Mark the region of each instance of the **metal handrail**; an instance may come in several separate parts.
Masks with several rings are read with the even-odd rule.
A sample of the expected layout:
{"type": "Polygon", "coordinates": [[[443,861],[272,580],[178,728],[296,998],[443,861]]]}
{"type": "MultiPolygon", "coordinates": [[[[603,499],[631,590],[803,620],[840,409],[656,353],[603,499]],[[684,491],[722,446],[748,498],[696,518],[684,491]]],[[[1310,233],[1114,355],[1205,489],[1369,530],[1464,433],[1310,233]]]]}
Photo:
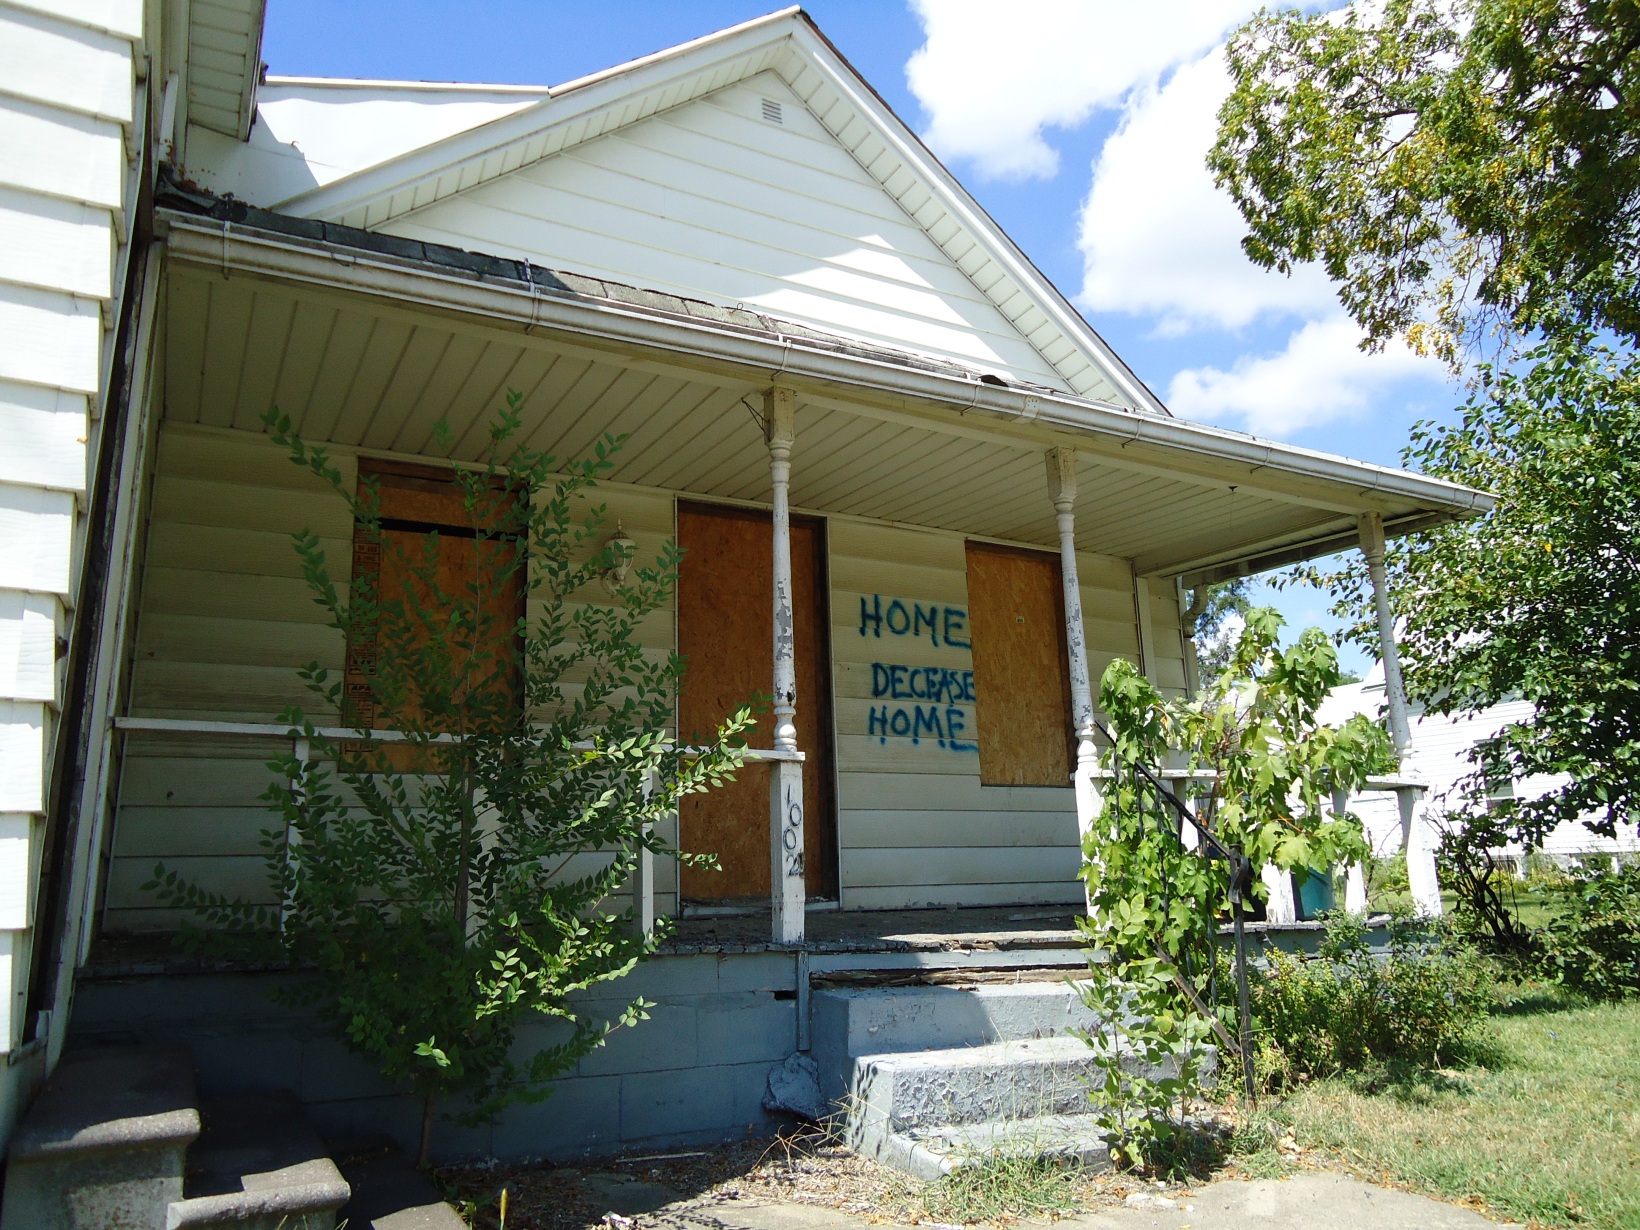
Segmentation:
{"type": "MultiPolygon", "coordinates": [[[[1428,790],[1430,784],[1417,776],[1404,775],[1395,777],[1385,776],[1375,776],[1366,778],[1363,783],[1363,791],[1397,791],[1403,789],[1428,790]]],[[[1154,771],[1150,775],[1163,781],[1186,782],[1215,782],[1222,776],[1216,769],[1163,769],[1154,771]]],[[[1115,780],[1118,775],[1114,770],[1100,769],[1094,771],[1093,776],[1096,780],[1115,780]]]]}
{"type": "MultiPolygon", "coordinates": [[[[408,742],[418,740],[430,743],[454,743],[460,737],[452,734],[420,735],[405,731],[330,727],[317,727],[309,731],[290,725],[223,721],[117,716],[112,719],[117,730],[156,733],[179,733],[286,739],[302,739],[314,736],[330,739],[367,739],[374,742],[408,742]]],[[[745,760],[757,762],[804,762],[805,752],[748,747],[740,749],[745,760]]],[[[596,744],[583,740],[571,744],[571,749],[582,751],[595,750],[596,744]]],[[[687,747],[683,751],[701,754],[706,749],[687,747]]]]}

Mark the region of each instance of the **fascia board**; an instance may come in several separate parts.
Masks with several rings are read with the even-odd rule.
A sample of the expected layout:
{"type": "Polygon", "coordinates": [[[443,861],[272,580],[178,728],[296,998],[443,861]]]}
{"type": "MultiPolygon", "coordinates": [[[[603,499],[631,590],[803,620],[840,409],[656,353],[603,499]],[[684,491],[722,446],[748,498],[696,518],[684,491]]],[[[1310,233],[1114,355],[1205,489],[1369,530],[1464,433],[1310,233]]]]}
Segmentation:
{"type": "Polygon", "coordinates": [[[1065,336],[1081,345],[1085,354],[1133,404],[1164,417],[1170,413],[1036,267],[960,183],[872,90],[863,87],[862,79],[813,28],[805,24],[794,29],[793,42],[801,45],[810,63],[828,79],[828,83],[879,132],[910,171],[936,192],[956,221],[1014,281],[1029,293],[1065,336]]]}
{"type": "MultiPolygon", "coordinates": [[[[668,87],[692,77],[704,79],[723,64],[738,59],[756,62],[773,54],[790,35],[791,9],[692,43],[554,89],[541,102],[281,201],[273,207],[295,216],[336,221],[460,167],[491,156],[643,94],[664,92],[668,87]]],[[[766,64],[744,75],[765,70],[766,64]]]]}
{"type": "Polygon", "coordinates": [[[832,388],[850,388],[961,413],[971,424],[991,419],[1001,436],[1023,425],[1058,433],[1093,459],[1119,458],[1137,445],[1151,466],[1173,460],[1180,476],[1242,484],[1297,503],[1315,503],[1321,494],[1338,511],[1386,510],[1386,521],[1477,516],[1495,505],[1494,495],[1437,478],[1352,460],[1171,417],[1159,417],[1050,391],[993,385],[814,347],[798,337],[773,337],[718,327],[710,321],[666,317],[613,302],[534,293],[521,284],[475,280],[392,257],[161,211],[156,215],[172,258],[216,271],[237,270],[598,341],[618,348],[639,347],[689,359],[701,367],[730,368],[832,388]]]}

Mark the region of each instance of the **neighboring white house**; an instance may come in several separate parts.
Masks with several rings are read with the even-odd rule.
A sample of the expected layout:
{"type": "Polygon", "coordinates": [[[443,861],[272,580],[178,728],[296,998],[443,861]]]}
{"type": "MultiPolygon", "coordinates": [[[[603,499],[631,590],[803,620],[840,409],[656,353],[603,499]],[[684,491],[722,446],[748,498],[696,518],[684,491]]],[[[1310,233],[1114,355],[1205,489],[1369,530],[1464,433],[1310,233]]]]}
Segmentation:
{"type": "Polygon", "coordinates": [[[1188,687],[1179,596],[1190,587],[1356,547],[1382,565],[1383,537],[1486,510],[1490,496],[1438,480],[1175,419],[802,13],[794,8],[554,88],[261,78],[261,0],[0,0],[0,702],[0,1054],[0,1139],[75,1025],[82,1036],[192,1037],[208,1077],[297,1088],[329,1125],[379,1132],[404,1106],[294,1024],[268,1025],[257,983],[165,982],[173,971],[89,958],[98,939],[173,928],[179,919],[142,886],[160,858],[212,888],[266,894],[260,847],[267,758],[291,742],[274,715],[303,694],[295,669],[312,659],[355,675],[355,647],[321,622],[290,549],[289,534],[311,527],[340,562],[369,567],[346,510],[267,441],[260,417],[276,405],[345,469],[447,488],[509,388],[522,392],[528,444],[573,457],[608,431],[629,437],[603,493],[612,519],[646,556],[670,538],[691,549],[675,602],[642,627],[647,650],[692,658],[679,724],[694,729],[722,714],[687,708],[698,697],[773,692],[775,728],[742,783],[677,818],[671,837],[722,856],[715,877],[659,859],[630,886],[644,918],[753,906],[771,915],[756,942],[665,955],[635,974],[671,1044],[602,1051],[567,1079],[551,1113],[525,1109],[449,1150],[501,1156],[736,1133],[758,1115],[767,1066],[808,1045],[809,917],[924,907],[1078,906],[1081,834],[1098,813],[1091,681],[1118,655],[1175,695],[1188,687]]]}
{"type": "MultiPolygon", "coordinates": [[[[1478,742],[1532,716],[1531,703],[1516,700],[1471,713],[1454,715],[1428,714],[1414,704],[1411,717],[1412,744],[1402,763],[1402,772],[1427,784],[1427,792],[1419,805],[1420,822],[1438,825],[1442,816],[1461,806],[1508,798],[1529,799],[1539,797],[1569,780],[1559,775],[1538,775],[1493,784],[1477,798],[1469,779],[1476,769],[1468,754],[1478,742]]],[[[1621,859],[1640,856],[1640,838],[1630,832],[1611,839],[1597,835],[1580,823],[1567,821],[1550,832],[1540,850],[1566,867],[1588,855],[1609,855],[1621,859]]],[[[1375,856],[1384,857],[1400,851],[1404,837],[1397,797],[1387,792],[1368,792],[1356,797],[1351,808],[1363,819],[1375,856]]],[[[1335,688],[1321,709],[1321,720],[1336,723],[1358,713],[1378,718],[1386,707],[1383,665],[1376,662],[1364,680],[1335,688]]],[[[1523,850],[1517,842],[1497,852],[1520,870],[1523,866],[1523,850]]]]}

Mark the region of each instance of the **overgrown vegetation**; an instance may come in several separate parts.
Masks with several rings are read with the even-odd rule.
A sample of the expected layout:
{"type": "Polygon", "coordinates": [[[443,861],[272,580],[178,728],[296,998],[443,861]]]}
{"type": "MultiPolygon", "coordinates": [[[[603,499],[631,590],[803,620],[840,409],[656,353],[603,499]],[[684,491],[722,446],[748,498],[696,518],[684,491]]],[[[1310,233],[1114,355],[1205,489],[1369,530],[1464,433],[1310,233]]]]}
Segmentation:
{"type": "MultiPolygon", "coordinates": [[[[637,629],[672,593],[680,553],[669,543],[652,564],[635,566],[612,598],[596,585],[631,553],[631,544],[603,543],[602,512],[586,499],[620,441],[606,438],[588,459],[564,463],[519,445],[521,396],[512,394],[490,435],[484,466],[452,471],[456,524],[440,532],[404,532],[403,513],[385,516],[380,478],[365,474],[354,489],[324,449],[308,445],[277,411],[266,420],[275,440],[351,508],[356,526],[352,580],[340,581],[316,534],[301,532],[294,541],[312,595],[348,648],[344,673],[313,663],[302,670],[313,707],[280,715],[308,752],[275,758],[267,797],[279,819],[263,836],[272,904],[255,904],[208,889],[161,865],[151,887],[242,947],[276,952],[305,974],[291,990],[352,1050],[424,1100],[422,1159],[426,1161],[436,1104],[453,1099],[464,1122],[487,1117],[512,1100],[546,1097],[549,1081],[649,1007],[637,998],[611,1021],[581,1017],[571,997],[588,986],[623,976],[654,944],[616,899],[643,850],[672,855],[658,827],[685,795],[710,789],[738,767],[747,710],[687,750],[668,731],[684,664],[643,652],[637,629]],[[352,738],[334,738],[322,728],[340,721],[352,738]],[[397,744],[373,738],[381,730],[400,732],[397,744]]],[[[413,498],[450,500],[450,487],[411,476],[413,498]]]]}
{"type": "Polygon", "coordinates": [[[1091,916],[1080,924],[1094,953],[1080,992],[1099,1025],[1087,1035],[1103,1074],[1093,1096],[1115,1158],[1127,1164],[1166,1170],[1185,1149],[1187,1107],[1198,1092],[1199,1056],[1210,1031],[1226,1051],[1233,1050],[1234,1012],[1219,1007],[1217,924],[1228,907],[1231,869],[1227,860],[1204,857],[1179,814],[1141,769],[1178,767],[1210,775],[1193,811],[1197,825],[1225,848],[1241,852],[1250,865],[1329,874],[1330,867],[1366,856],[1358,820],[1330,811],[1332,791],[1356,791],[1390,756],[1385,733],[1362,716],[1336,728],[1318,724],[1315,711],[1339,678],[1335,650],[1320,631],[1309,629],[1287,648],[1279,645],[1280,616],[1262,607],[1248,612],[1228,668],[1195,700],[1167,700],[1130,664],[1120,658],[1107,669],[1101,685],[1101,707],[1110,719],[1114,745],[1106,761],[1114,775],[1104,786],[1104,813],[1085,840],[1083,873],[1091,916]]]}
{"type": "Polygon", "coordinates": [[[1087,1197],[1082,1168],[1077,1162],[1025,1152],[1000,1151],[959,1167],[920,1192],[921,1209],[930,1219],[950,1225],[1001,1224],[1022,1219],[1056,1219],[1086,1207],[1087,1197]]]}
{"type": "Polygon", "coordinates": [[[1561,889],[1566,908],[1541,931],[1543,972],[1565,987],[1596,999],[1640,998],[1640,865],[1632,864],[1621,870],[1607,868],[1570,880],[1561,889]]]}
{"type": "Polygon", "coordinates": [[[1437,926],[1402,919],[1391,922],[1386,952],[1377,956],[1370,950],[1366,929],[1360,918],[1342,912],[1328,918],[1325,938],[1313,959],[1270,950],[1252,988],[1253,1011],[1259,1034],[1259,1070],[1272,1089],[1291,1088],[1299,1078],[1325,1077],[1344,1072],[1394,1073],[1438,1068],[1473,1057],[1484,1040],[1483,1028],[1495,974],[1474,950],[1437,926]]]}

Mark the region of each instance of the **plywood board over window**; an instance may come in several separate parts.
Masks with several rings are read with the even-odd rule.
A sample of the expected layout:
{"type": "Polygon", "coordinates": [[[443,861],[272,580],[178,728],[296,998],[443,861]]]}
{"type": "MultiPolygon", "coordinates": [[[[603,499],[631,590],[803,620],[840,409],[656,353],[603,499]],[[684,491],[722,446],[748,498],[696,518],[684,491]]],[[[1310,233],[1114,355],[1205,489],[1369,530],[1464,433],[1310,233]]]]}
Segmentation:
{"type": "Polygon", "coordinates": [[[999,786],[1069,786],[1074,755],[1061,571],[1058,556],[970,541],[965,544],[981,783],[999,786]]]}
{"type": "MultiPolygon", "coordinates": [[[[355,527],[353,575],[370,578],[383,610],[375,624],[356,627],[347,649],[346,688],[350,708],[361,725],[397,725],[394,719],[440,724],[414,689],[397,701],[397,713],[385,711],[373,679],[382,647],[393,644],[401,666],[436,634],[447,635],[452,612],[440,604],[461,603],[466,633],[454,633],[447,647],[455,677],[441,682],[454,689],[438,703],[463,704],[470,689],[483,720],[509,723],[522,711],[522,685],[517,627],[524,610],[525,576],[515,561],[522,514],[516,499],[498,479],[478,507],[468,509],[466,490],[450,470],[407,463],[360,459],[360,497],[369,483],[375,485],[380,533],[355,527]]],[[[376,752],[380,760],[402,770],[423,771],[436,767],[414,748],[388,746],[376,752]]]]}

